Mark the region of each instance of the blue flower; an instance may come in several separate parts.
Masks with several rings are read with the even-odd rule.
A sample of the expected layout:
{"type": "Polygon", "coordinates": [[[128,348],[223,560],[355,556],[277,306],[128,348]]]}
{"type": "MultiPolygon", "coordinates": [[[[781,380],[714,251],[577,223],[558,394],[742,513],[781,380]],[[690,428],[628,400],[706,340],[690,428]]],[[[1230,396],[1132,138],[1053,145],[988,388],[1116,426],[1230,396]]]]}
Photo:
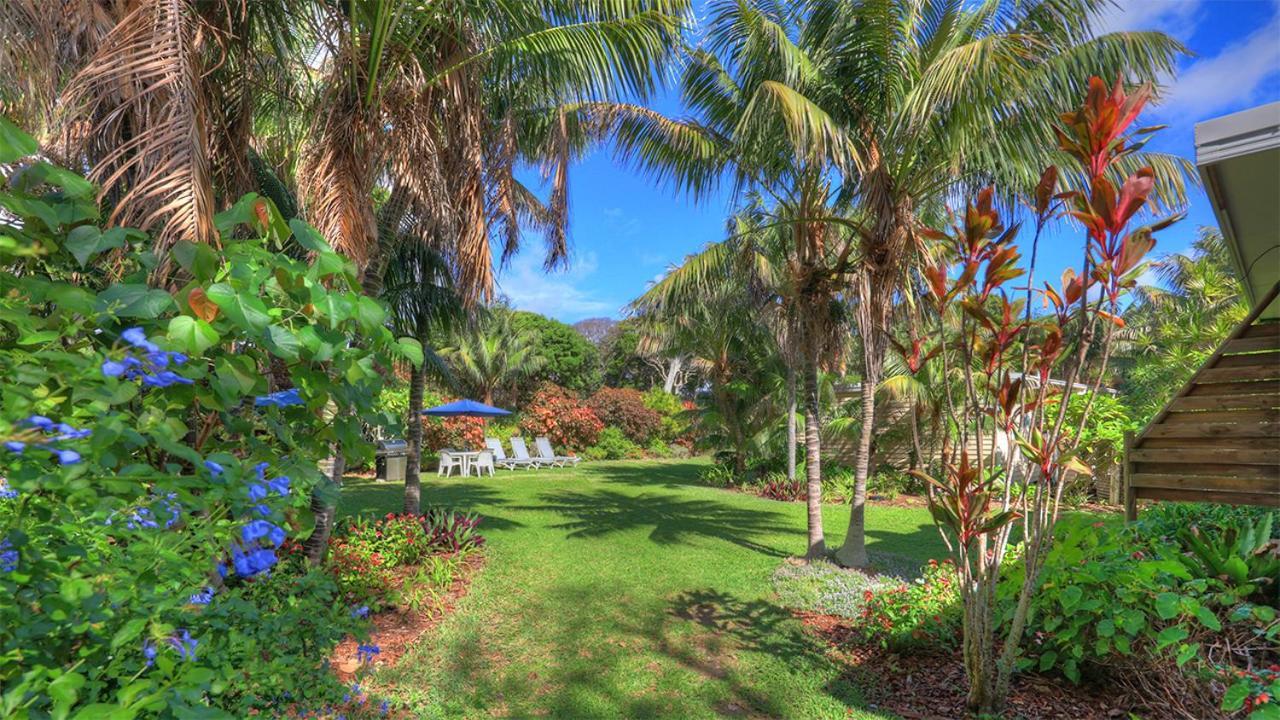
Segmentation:
{"type": "Polygon", "coordinates": [[[165,524],[165,528],[170,529],[180,520],[181,514],[181,505],[176,502],[176,493],[170,493],[161,501],[165,510],[169,513],[169,517],[165,524]]]}
{"type": "Polygon", "coordinates": [[[20,441],[9,441],[4,443],[6,449],[16,454],[20,454],[24,451],[26,444],[20,441]]]}
{"type": "Polygon", "coordinates": [[[261,516],[266,517],[270,516],[272,512],[271,508],[265,504],[259,504],[254,506],[254,510],[261,516]]]}
{"type": "Polygon", "coordinates": [[[351,612],[352,617],[359,618],[364,618],[368,616],[369,612],[369,606],[361,606],[354,609],[351,612]]]}
{"type": "Polygon", "coordinates": [[[172,371],[166,370],[154,374],[142,375],[142,384],[152,387],[167,387],[176,384],[193,384],[193,380],[183,377],[172,371]]]}
{"type": "Polygon", "coordinates": [[[52,450],[57,457],[61,465],[70,465],[79,463],[81,460],[81,455],[75,451],[63,449],[52,450]]]}
{"type": "Polygon", "coordinates": [[[258,462],[254,467],[254,470],[257,475],[259,480],[265,480],[265,470],[269,467],[269,463],[265,462],[258,462]]]}
{"type": "Polygon", "coordinates": [[[140,527],[145,528],[155,528],[159,527],[158,523],[154,520],[150,508],[142,507],[134,511],[127,522],[127,527],[132,530],[136,530],[140,527]]]}
{"type": "Polygon", "coordinates": [[[145,640],[142,647],[142,654],[146,660],[145,667],[151,667],[157,654],[157,650],[153,642],[149,640],[145,640]]]}
{"type": "Polygon", "coordinates": [[[179,656],[182,660],[197,660],[195,652],[199,640],[192,638],[188,630],[184,629],[168,638],[168,643],[178,652],[179,656]]]}
{"type": "Polygon", "coordinates": [[[226,579],[228,572],[228,566],[224,563],[217,563],[216,569],[221,579],[226,579]]]}
{"type": "Polygon", "coordinates": [[[144,330],[140,327],[134,327],[124,330],[121,334],[121,338],[126,342],[136,348],[142,349],[151,352],[156,352],[160,350],[158,346],[148,340],[144,330]]]}
{"type": "Polygon", "coordinates": [[[291,388],[289,389],[280,391],[255,398],[255,407],[262,407],[273,406],[282,408],[284,407],[303,404],[303,401],[297,388],[291,388]]]}
{"type": "Polygon", "coordinates": [[[10,487],[4,479],[0,478],[0,499],[13,499],[19,496],[18,491],[10,487]]]}
{"type": "Polygon", "coordinates": [[[14,571],[17,567],[19,560],[19,554],[17,550],[13,549],[11,544],[7,539],[0,542],[0,572],[8,573],[14,571]]]}
{"type": "Polygon", "coordinates": [[[119,377],[125,373],[127,369],[125,363],[108,359],[103,362],[101,368],[102,374],[107,377],[119,377]]]}
{"type": "Polygon", "coordinates": [[[216,591],[211,587],[205,587],[203,590],[190,596],[189,600],[191,604],[200,605],[209,605],[213,598],[216,591]]]}
{"type": "Polygon", "coordinates": [[[221,475],[224,471],[223,466],[211,460],[205,460],[204,463],[205,468],[209,470],[211,474],[216,476],[221,475]]]}
{"type": "Polygon", "coordinates": [[[266,486],[258,483],[252,483],[248,489],[248,496],[251,501],[259,501],[265,499],[268,495],[268,490],[266,486]]]}
{"type": "Polygon", "coordinates": [[[275,492],[282,497],[287,497],[290,493],[290,478],[287,476],[281,476],[271,480],[267,483],[271,490],[275,492]]]}
{"type": "Polygon", "coordinates": [[[237,574],[243,577],[250,577],[270,569],[278,561],[272,550],[260,548],[246,553],[240,546],[232,546],[232,564],[237,574]]]}
{"type": "Polygon", "coordinates": [[[54,427],[54,423],[50,418],[39,415],[33,415],[26,419],[26,423],[35,427],[45,430],[52,430],[54,427]]]}
{"type": "Polygon", "coordinates": [[[371,645],[359,644],[357,650],[357,658],[359,662],[364,663],[372,664],[375,658],[380,652],[379,646],[370,644],[371,645]]]}
{"type": "Polygon", "coordinates": [[[283,529],[265,520],[253,520],[242,527],[241,536],[245,544],[251,544],[266,537],[273,546],[278,546],[284,542],[286,535],[283,529]]]}
{"type": "Polygon", "coordinates": [[[379,704],[380,714],[384,715],[388,714],[390,709],[388,700],[384,700],[379,704]]]}

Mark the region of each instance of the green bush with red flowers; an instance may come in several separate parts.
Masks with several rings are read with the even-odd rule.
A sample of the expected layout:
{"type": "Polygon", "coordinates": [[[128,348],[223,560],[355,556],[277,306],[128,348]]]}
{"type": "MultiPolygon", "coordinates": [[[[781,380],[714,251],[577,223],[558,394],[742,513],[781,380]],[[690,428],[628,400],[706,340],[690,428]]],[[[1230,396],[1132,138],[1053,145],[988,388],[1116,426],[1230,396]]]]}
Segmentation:
{"type": "Polygon", "coordinates": [[[531,437],[546,436],[554,446],[569,451],[579,451],[596,444],[604,425],[600,418],[573,393],[563,388],[550,384],[544,384],[534,395],[531,401],[521,414],[519,425],[521,431],[531,437]]]}
{"type": "Polygon", "coordinates": [[[954,565],[949,561],[939,562],[931,560],[924,570],[922,576],[913,582],[899,584],[885,589],[864,591],[863,608],[857,620],[857,626],[866,642],[895,650],[922,648],[954,647],[960,639],[961,607],[954,565]]]}

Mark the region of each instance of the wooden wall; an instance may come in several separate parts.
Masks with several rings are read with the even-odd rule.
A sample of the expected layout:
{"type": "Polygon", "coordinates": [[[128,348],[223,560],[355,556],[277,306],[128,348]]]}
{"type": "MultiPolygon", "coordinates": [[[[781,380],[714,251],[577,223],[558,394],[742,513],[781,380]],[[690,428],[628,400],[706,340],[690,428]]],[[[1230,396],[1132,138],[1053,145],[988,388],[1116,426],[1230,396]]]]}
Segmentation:
{"type": "Polygon", "coordinates": [[[1278,283],[1242,323],[1150,424],[1127,442],[1124,470],[1126,489],[1126,512],[1130,519],[1136,518],[1137,500],[1144,499],[1280,506],[1280,321],[1258,318],[1280,291],[1278,283]]]}

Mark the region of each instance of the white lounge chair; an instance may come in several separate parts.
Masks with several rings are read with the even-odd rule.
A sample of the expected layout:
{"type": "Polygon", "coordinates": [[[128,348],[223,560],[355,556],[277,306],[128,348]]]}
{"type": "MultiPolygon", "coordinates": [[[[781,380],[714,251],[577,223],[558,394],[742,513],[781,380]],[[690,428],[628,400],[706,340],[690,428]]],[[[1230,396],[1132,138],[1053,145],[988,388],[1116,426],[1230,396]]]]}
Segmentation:
{"type": "Polygon", "coordinates": [[[530,466],[536,469],[548,465],[553,464],[543,459],[530,456],[527,446],[522,437],[512,437],[510,441],[514,456],[517,461],[524,461],[530,463],[530,466]]]}
{"type": "Polygon", "coordinates": [[[548,438],[544,436],[535,438],[535,446],[538,451],[538,459],[550,462],[559,467],[563,467],[566,465],[576,465],[581,459],[574,456],[559,456],[555,454],[548,438]]]}
{"type": "Polygon", "coordinates": [[[496,438],[485,438],[486,445],[493,454],[495,464],[499,467],[507,469],[527,468],[533,465],[533,460],[521,460],[514,458],[508,458],[500,440],[496,438]]]}
{"type": "Polygon", "coordinates": [[[441,450],[439,453],[438,470],[438,476],[451,476],[455,468],[461,472],[462,466],[462,459],[456,456],[449,450],[441,450]]]}
{"type": "Polygon", "coordinates": [[[490,477],[494,476],[494,454],[488,450],[480,452],[470,463],[468,470],[468,475],[473,469],[477,477],[481,476],[486,469],[490,477]]]}

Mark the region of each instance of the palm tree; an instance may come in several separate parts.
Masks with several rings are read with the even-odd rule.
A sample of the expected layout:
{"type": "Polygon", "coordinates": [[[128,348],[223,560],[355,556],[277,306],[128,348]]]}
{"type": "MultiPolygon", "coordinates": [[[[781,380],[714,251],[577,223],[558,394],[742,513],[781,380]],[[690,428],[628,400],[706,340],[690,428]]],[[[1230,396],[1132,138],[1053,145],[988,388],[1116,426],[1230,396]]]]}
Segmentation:
{"type": "MultiPolygon", "coordinates": [[[[944,0],[891,0],[857,3],[817,0],[785,5],[765,0],[712,2],[706,42],[693,56],[683,82],[696,117],[680,123],[640,108],[613,111],[622,153],[681,187],[702,194],[724,177],[786,200],[796,233],[791,265],[802,293],[796,312],[812,319],[846,276],[853,277],[854,318],[863,348],[863,383],[874,388],[881,379],[893,304],[918,250],[917,222],[922,213],[938,212],[948,195],[971,185],[994,183],[1013,196],[1034,187],[1044,166],[1061,161],[1051,125],[1058,112],[1074,105],[1090,75],[1117,76],[1151,82],[1171,71],[1182,46],[1161,33],[1094,33],[1094,23],[1106,0],[989,0],[975,5],[944,0]],[[853,206],[852,213],[829,212],[842,203],[853,206]],[[814,258],[834,258],[835,266],[824,266],[814,258]]],[[[836,556],[847,565],[866,565],[863,506],[876,393],[864,394],[856,489],[846,541],[836,556]]],[[[1142,152],[1123,171],[1151,164],[1162,186],[1179,190],[1162,201],[1180,202],[1185,160],[1142,152]]],[[[803,324],[795,339],[806,359],[805,376],[813,377],[818,334],[803,324]]],[[[1078,188],[1084,173],[1067,165],[1063,183],[1078,188]]]]}
{"type": "Polygon", "coordinates": [[[422,343],[425,361],[420,365],[410,365],[407,423],[408,460],[406,466],[404,512],[417,515],[420,511],[420,486],[422,419],[425,380],[429,374],[448,383],[452,378],[447,363],[436,351],[431,339],[450,332],[463,315],[463,305],[453,289],[450,268],[441,255],[425,243],[406,240],[398,244],[385,273],[383,297],[391,312],[392,323],[397,334],[416,338],[422,343]]]}
{"type": "Polygon", "coordinates": [[[537,373],[546,361],[538,354],[532,337],[519,331],[514,327],[510,313],[501,307],[481,314],[472,325],[455,333],[451,345],[441,352],[448,361],[459,388],[470,394],[478,395],[487,404],[492,404],[498,396],[514,390],[519,381],[537,373]]]}
{"type": "Polygon", "coordinates": [[[1171,255],[1154,263],[1156,283],[1139,286],[1135,291],[1135,301],[1125,313],[1126,326],[1121,332],[1120,356],[1126,368],[1122,371],[1126,394],[1134,405],[1136,419],[1148,418],[1186,381],[1249,311],[1242,284],[1232,264],[1226,243],[1217,228],[1202,227],[1190,253],[1171,255]]]}

